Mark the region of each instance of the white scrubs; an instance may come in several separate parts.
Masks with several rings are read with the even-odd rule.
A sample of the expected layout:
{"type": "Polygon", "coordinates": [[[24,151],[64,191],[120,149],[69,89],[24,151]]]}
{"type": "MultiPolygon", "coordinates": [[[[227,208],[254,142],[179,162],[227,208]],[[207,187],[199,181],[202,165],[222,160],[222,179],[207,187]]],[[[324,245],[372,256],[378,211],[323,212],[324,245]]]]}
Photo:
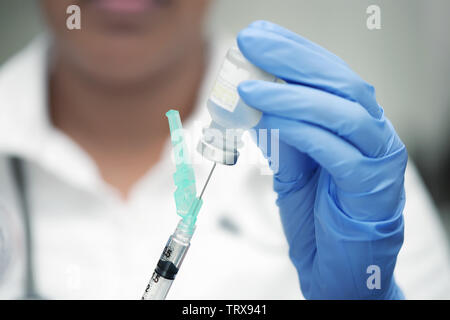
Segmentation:
{"type": "MultiPolygon", "coordinates": [[[[175,214],[172,177],[175,167],[171,159],[171,147],[168,140],[162,159],[134,186],[129,201],[123,202],[117,192],[102,180],[93,160],[79,146],[63,133],[52,127],[47,113],[47,40],[39,38],[0,69],[0,200],[7,213],[3,227],[11,236],[6,244],[11,250],[8,266],[0,277],[0,298],[17,298],[23,294],[24,259],[23,237],[17,200],[6,158],[15,154],[25,159],[34,236],[35,274],[38,292],[42,297],[53,299],[140,299],[167,239],[175,227],[179,218],[175,214]]],[[[244,154],[235,167],[218,166],[207,189],[192,245],[168,297],[172,299],[302,299],[296,272],[288,257],[288,247],[284,237],[275,202],[276,196],[272,189],[272,179],[256,146],[247,143],[244,154]]],[[[406,175],[405,242],[399,256],[395,273],[397,282],[408,298],[448,298],[450,293],[450,265],[446,238],[434,207],[414,168],[410,163],[406,175]]],[[[213,47],[210,62],[210,72],[206,75],[195,114],[184,125],[194,136],[199,134],[200,126],[209,123],[204,103],[228,43],[213,47]]],[[[195,156],[198,187],[203,183],[210,168],[210,163],[195,156]]],[[[195,146],[195,139],[191,137],[191,147],[195,146]]],[[[167,121],[162,113],[160,121],[167,121]]]]}

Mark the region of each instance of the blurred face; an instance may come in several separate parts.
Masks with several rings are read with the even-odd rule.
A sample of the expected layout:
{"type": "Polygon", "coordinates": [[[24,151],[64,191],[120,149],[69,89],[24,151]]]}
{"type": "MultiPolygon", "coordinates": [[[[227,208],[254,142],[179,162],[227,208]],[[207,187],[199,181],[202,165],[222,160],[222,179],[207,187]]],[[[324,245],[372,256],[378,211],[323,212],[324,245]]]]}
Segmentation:
{"type": "Polygon", "coordinates": [[[55,47],[60,58],[73,69],[94,80],[112,84],[122,85],[141,81],[167,69],[171,65],[176,65],[184,56],[193,52],[201,42],[203,20],[207,10],[209,0],[41,0],[43,9],[55,38],[55,47]],[[66,21],[70,15],[66,13],[67,8],[74,3],[81,8],[81,30],[67,30],[66,21]]]}

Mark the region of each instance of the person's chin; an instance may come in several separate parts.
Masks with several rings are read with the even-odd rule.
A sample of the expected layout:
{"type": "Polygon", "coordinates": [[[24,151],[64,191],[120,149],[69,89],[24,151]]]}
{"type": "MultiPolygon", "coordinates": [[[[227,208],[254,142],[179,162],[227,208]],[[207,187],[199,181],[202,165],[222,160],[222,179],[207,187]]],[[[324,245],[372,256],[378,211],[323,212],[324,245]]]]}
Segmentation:
{"type": "Polygon", "coordinates": [[[161,70],[168,61],[166,61],[166,56],[161,57],[158,51],[153,57],[150,55],[145,56],[137,55],[114,55],[116,54],[103,55],[103,58],[97,57],[88,59],[83,65],[79,66],[85,76],[87,81],[99,88],[117,90],[120,92],[127,90],[131,92],[141,88],[159,77],[161,70]]]}

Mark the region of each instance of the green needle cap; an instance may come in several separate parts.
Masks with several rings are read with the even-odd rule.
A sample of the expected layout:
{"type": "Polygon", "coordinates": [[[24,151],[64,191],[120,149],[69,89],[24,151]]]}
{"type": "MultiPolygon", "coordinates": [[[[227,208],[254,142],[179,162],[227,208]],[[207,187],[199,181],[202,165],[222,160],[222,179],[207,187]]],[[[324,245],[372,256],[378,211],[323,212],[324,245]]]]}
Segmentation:
{"type": "Polygon", "coordinates": [[[177,214],[190,223],[195,224],[196,217],[200,206],[193,205],[196,198],[196,183],[194,171],[190,163],[188,150],[185,142],[182,125],[179,113],[177,110],[170,110],[166,113],[169,123],[170,131],[171,135],[171,139],[176,166],[176,171],[173,176],[176,187],[176,191],[174,192],[177,214]],[[197,210],[193,209],[197,207],[197,210]]]}

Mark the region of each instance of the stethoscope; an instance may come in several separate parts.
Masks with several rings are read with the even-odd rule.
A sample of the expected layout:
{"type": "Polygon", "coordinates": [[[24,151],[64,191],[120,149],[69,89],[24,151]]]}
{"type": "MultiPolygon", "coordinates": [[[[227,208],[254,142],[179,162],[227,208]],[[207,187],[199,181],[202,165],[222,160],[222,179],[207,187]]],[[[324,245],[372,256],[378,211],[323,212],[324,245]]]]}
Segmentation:
{"type": "Polygon", "coordinates": [[[24,293],[21,299],[43,299],[38,293],[36,289],[34,274],[33,240],[29,202],[28,199],[28,194],[24,161],[15,156],[9,158],[9,164],[11,168],[13,180],[15,181],[16,192],[19,204],[19,210],[22,216],[24,232],[25,258],[25,267],[23,289],[24,287],[24,293]]]}

